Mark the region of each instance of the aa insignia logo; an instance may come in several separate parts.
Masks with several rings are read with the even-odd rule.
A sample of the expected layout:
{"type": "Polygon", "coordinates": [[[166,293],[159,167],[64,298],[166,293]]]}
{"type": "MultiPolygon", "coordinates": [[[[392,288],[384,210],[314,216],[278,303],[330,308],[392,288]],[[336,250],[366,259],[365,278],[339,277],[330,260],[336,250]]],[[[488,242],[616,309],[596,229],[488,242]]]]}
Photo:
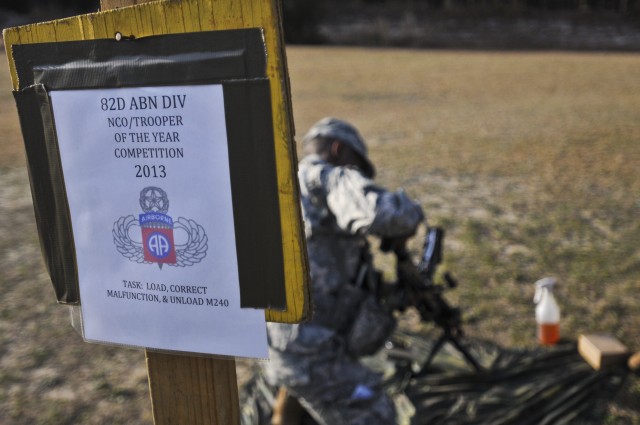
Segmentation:
{"type": "Polygon", "coordinates": [[[201,261],[206,256],[208,239],[204,230],[199,224],[192,220],[181,217],[175,221],[167,214],[169,209],[169,200],[166,192],[158,187],[146,187],[140,193],[139,201],[143,212],[139,215],[137,221],[133,215],[122,217],[114,223],[113,234],[117,250],[125,257],[132,261],[139,263],[156,263],[161,269],[164,264],[181,267],[190,266],[201,261]],[[184,233],[186,243],[176,245],[174,232],[184,233]],[[135,236],[134,227],[140,227],[139,237],[135,236]]]}
{"type": "Polygon", "coordinates": [[[139,215],[139,221],[142,233],[142,240],[144,256],[145,261],[154,262],[161,264],[176,264],[176,255],[174,246],[173,227],[173,221],[171,217],[167,215],[169,204],[168,198],[166,192],[159,188],[155,187],[147,187],[140,193],[140,204],[144,212],[139,215]]]}

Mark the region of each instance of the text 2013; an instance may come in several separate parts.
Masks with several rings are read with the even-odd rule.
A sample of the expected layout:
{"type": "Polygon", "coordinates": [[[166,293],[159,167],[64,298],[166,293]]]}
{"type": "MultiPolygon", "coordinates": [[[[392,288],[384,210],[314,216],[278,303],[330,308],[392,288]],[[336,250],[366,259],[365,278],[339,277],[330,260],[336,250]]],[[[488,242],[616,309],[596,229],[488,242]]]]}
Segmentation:
{"type": "Polygon", "coordinates": [[[136,178],[165,178],[167,174],[166,169],[164,165],[151,165],[153,166],[145,165],[135,165],[136,173],[136,178]]]}

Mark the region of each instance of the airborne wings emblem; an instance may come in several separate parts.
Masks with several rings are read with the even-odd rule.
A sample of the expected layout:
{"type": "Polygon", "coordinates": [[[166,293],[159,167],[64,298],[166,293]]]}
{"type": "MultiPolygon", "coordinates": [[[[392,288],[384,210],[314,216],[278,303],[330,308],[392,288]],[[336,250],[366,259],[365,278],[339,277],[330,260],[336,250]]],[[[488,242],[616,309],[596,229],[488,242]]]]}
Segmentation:
{"type": "Polygon", "coordinates": [[[160,268],[165,264],[171,266],[184,267],[194,265],[206,257],[208,239],[203,227],[193,220],[180,217],[175,221],[167,214],[169,207],[169,199],[164,189],[149,186],[140,191],[140,203],[143,213],[139,214],[138,219],[131,215],[121,217],[114,223],[113,230],[114,243],[119,253],[133,262],[149,264],[157,263],[160,268]],[[187,238],[184,243],[176,244],[174,234],[181,233],[187,238]],[[140,228],[139,234],[135,229],[140,228]]]}

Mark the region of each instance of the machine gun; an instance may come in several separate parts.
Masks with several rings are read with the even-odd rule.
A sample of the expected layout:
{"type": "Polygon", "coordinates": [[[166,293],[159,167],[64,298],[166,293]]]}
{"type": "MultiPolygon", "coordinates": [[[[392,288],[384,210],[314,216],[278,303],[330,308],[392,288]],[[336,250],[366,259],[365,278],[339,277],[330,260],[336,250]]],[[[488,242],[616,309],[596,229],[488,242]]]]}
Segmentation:
{"type": "Polygon", "coordinates": [[[456,281],[448,272],[442,275],[447,286],[434,283],[434,276],[438,265],[442,260],[442,247],[444,235],[444,230],[438,227],[432,227],[427,229],[422,257],[416,266],[403,243],[394,245],[384,240],[381,250],[394,251],[397,261],[397,279],[406,300],[404,304],[416,308],[425,322],[432,322],[442,330],[442,334],[436,341],[429,354],[422,369],[426,370],[445,343],[449,342],[462,354],[465,359],[478,373],[484,369],[462,344],[460,340],[463,335],[461,313],[459,308],[451,307],[443,297],[444,290],[458,286],[456,281]]]}

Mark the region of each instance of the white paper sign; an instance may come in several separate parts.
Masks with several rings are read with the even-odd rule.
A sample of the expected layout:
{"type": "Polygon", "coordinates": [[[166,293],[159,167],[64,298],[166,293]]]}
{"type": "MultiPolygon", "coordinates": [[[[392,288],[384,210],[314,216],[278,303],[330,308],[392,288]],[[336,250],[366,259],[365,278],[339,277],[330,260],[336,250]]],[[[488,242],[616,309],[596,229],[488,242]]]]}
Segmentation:
{"type": "Polygon", "coordinates": [[[58,91],[50,92],[76,248],[85,339],[89,340],[161,349],[249,357],[267,357],[266,327],[263,310],[241,309],[222,85],[203,85],[58,91]]]}

